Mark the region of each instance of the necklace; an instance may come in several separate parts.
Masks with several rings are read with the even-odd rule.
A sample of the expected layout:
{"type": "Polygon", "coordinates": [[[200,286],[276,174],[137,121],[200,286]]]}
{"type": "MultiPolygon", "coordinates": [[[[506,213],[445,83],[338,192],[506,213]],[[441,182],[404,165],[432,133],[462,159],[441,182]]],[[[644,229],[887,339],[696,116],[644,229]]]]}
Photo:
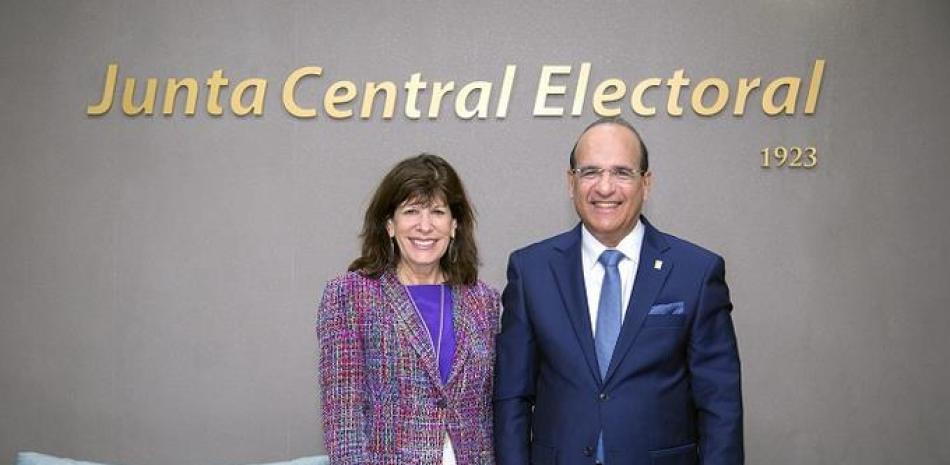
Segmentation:
{"type": "MultiPolygon", "coordinates": [[[[436,343],[432,343],[432,339],[430,336],[430,344],[432,344],[436,352],[436,365],[440,361],[444,323],[445,290],[445,285],[440,283],[439,321],[438,334],[436,343]]],[[[420,321],[427,326],[424,318],[414,298],[406,285],[404,285],[410,301],[420,321]]]]}

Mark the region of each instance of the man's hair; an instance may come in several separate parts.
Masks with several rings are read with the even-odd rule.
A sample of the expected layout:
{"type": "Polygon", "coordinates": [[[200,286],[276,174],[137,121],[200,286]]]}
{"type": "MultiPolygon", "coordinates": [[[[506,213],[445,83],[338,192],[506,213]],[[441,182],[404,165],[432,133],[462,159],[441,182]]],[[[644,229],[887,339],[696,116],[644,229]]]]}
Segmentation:
{"type": "Polygon", "coordinates": [[[612,124],[621,126],[631,131],[636,137],[639,142],[641,153],[640,167],[639,168],[643,173],[649,170],[648,151],[643,139],[635,128],[626,120],[618,116],[613,117],[602,117],[587,126],[578,137],[571,151],[569,161],[569,165],[571,169],[576,168],[576,150],[579,141],[587,131],[596,126],[607,124],[612,124]]]}

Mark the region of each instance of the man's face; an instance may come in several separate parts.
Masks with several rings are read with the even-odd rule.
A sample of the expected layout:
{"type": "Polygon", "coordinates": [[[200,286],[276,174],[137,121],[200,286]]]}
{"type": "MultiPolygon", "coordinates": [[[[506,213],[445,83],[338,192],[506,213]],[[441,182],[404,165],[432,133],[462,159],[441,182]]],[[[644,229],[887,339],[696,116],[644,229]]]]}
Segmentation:
{"type": "Polygon", "coordinates": [[[584,225],[600,242],[609,247],[616,246],[634,227],[640,214],[643,203],[648,197],[652,181],[651,173],[625,180],[620,180],[609,172],[612,168],[623,168],[638,172],[640,165],[640,144],[633,132],[623,126],[607,123],[590,128],[578,142],[575,154],[577,168],[604,168],[604,172],[590,180],[568,171],[568,183],[575,208],[584,225]]]}

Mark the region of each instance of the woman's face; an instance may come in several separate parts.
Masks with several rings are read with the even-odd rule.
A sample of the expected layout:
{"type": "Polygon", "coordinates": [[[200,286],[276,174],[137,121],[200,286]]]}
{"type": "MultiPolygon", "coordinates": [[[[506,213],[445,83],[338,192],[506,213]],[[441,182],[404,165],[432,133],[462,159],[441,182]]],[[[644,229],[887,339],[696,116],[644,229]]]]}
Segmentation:
{"type": "Polygon", "coordinates": [[[457,223],[441,195],[433,198],[429,203],[423,203],[411,198],[397,207],[391,220],[387,221],[387,230],[390,237],[394,237],[400,253],[400,261],[414,270],[421,271],[433,266],[437,267],[441,258],[447,251],[450,240],[454,236],[457,223]]]}

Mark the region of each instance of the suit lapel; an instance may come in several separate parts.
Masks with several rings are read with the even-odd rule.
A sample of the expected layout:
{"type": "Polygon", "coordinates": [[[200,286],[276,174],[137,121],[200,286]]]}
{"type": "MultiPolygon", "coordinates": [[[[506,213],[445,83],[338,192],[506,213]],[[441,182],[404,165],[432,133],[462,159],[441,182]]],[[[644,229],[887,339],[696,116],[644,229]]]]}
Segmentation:
{"type": "Polygon", "coordinates": [[[669,246],[657,230],[648,223],[645,218],[641,218],[645,227],[644,238],[631,297],[605,379],[605,384],[610,380],[637,337],[643,322],[674,265],[671,260],[665,260],[661,258],[664,252],[669,246]],[[660,269],[656,269],[657,260],[663,260],[660,269]]]}
{"type": "Polygon", "coordinates": [[[417,314],[408,294],[408,290],[401,284],[393,273],[386,271],[381,276],[380,280],[387,302],[396,316],[397,328],[397,333],[400,337],[405,339],[418,355],[420,364],[434,385],[441,391],[442,385],[434,350],[427,330],[417,314]]]}
{"type": "Polygon", "coordinates": [[[580,224],[571,233],[567,234],[562,243],[554,245],[562,254],[552,258],[551,265],[564,306],[592,376],[600,384],[600,378],[591,326],[581,261],[581,239],[580,224]]]}
{"type": "Polygon", "coordinates": [[[472,339],[476,334],[477,326],[474,320],[477,304],[469,286],[453,286],[453,323],[455,334],[455,353],[446,386],[452,386],[468,358],[474,343],[472,339]]]}

